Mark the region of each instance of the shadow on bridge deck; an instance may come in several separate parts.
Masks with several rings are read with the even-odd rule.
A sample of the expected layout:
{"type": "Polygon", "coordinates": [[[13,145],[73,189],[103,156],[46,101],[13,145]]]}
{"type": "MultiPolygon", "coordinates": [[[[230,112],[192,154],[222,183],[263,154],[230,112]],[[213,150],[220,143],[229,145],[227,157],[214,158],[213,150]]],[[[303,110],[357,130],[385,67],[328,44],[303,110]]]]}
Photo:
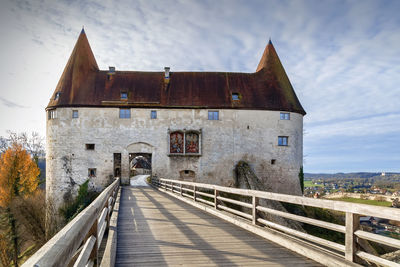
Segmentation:
{"type": "Polygon", "coordinates": [[[258,236],[220,219],[149,187],[122,187],[118,223],[118,237],[116,266],[241,266],[322,266],[306,258],[274,244],[258,236]]]}

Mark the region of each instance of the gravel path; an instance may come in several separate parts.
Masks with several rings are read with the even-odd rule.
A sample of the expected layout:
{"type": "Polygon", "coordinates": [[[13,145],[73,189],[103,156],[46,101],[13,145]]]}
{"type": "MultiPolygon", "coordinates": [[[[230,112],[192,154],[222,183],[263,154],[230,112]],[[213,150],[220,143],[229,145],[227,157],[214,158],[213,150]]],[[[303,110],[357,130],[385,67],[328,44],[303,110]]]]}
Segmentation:
{"type": "Polygon", "coordinates": [[[149,185],[146,181],[146,179],[151,175],[136,175],[138,176],[131,177],[130,180],[130,185],[134,187],[141,187],[143,186],[148,187],[149,185]]]}

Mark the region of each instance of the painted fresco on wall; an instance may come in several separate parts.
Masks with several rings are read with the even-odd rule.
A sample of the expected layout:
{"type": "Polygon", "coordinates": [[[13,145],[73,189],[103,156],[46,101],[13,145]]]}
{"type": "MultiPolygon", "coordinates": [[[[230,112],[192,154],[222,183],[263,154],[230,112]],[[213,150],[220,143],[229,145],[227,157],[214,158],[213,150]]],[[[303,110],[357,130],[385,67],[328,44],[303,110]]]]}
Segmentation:
{"type": "Polygon", "coordinates": [[[199,153],[199,136],[197,133],[191,132],[190,133],[186,133],[185,140],[186,141],[185,148],[185,153],[199,153]]]}
{"type": "Polygon", "coordinates": [[[174,132],[170,134],[170,153],[183,153],[184,142],[183,139],[183,133],[179,132],[174,132]]]}

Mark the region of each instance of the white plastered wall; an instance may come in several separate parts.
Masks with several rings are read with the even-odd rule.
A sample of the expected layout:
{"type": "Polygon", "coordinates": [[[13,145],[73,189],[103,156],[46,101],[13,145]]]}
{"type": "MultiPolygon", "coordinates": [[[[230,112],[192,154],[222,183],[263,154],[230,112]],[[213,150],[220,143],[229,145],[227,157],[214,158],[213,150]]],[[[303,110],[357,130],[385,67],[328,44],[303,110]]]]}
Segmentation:
{"type": "Polygon", "coordinates": [[[99,191],[108,184],[113,173],[113,153],[121,153],[122,164],[121,177],[125,180],[129,178],[129,153],[152,153],[152,172],[159,177],[179,179],[179,171],[188,170],[195,172],[195,181],[229,186],[233,186],[235,180],[234,167],[239,160],[244,160],[250,164],[259,178],[263,180],[268,190],[289,194],[301,194],[298,176],[303,157],[303,115],[290,112],[290,120],[280,120],[280,111],[246,110],[219,110],[219,120],[208,120],[208,109],[131,109],[131,119],[119,119],[119,108],[57,108],[57,119],[47,120],[47,195],[52,197],[57,203],[61,203],[64,194],[71,189],[74,193],[79,185],[88,179],[88,168],[96,168],[96,177],[90,178],[90,185],[99,191]],[[168,129],[201,130],[202,156],[168,156],[168,129]],[[278,146],[278,136],[289,136],[289,146],[278,146]],[[150,110],[157,110],[157,119],[150,119],[150,110]],[[85,150],[85,144],[95,144],[95,150],[85,150]],[[78,110],[79,117],[72,119],[72,110],[78,110]],[[272,159],[276,159],[275,164],[271,164],[272,159]]]}

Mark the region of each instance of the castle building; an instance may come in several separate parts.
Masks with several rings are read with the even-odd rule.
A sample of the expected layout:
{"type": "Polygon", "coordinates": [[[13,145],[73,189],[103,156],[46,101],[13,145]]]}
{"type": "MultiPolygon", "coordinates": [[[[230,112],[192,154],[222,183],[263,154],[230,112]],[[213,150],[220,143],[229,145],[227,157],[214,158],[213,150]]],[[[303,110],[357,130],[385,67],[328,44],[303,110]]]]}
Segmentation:
{"type": "Polygon", "coordinates": [[[47,107],[47,129],[46,142],[47,150],[46,183],[47,197],[51,197],[59,205],[69,195],[74,194],[80,184],[89,179],[89,185],[101,191],[114,176],[120,176],[123,183],[128,183],[136,168],[151,168],[151,173],[159,177],[233,186],[235,182],[235,165],[241,160],[248,162],[256,174],[270,191],[289,194],[301,194],[298,176],[303,156],[303,118],[305,112],[296,95],[271,41],[267,45],[255,73],[209,72],[172,72],[167,67],[161,72],[119,71],[112,67],[107,70],[99,69],[83,29],[47,107]]]}

